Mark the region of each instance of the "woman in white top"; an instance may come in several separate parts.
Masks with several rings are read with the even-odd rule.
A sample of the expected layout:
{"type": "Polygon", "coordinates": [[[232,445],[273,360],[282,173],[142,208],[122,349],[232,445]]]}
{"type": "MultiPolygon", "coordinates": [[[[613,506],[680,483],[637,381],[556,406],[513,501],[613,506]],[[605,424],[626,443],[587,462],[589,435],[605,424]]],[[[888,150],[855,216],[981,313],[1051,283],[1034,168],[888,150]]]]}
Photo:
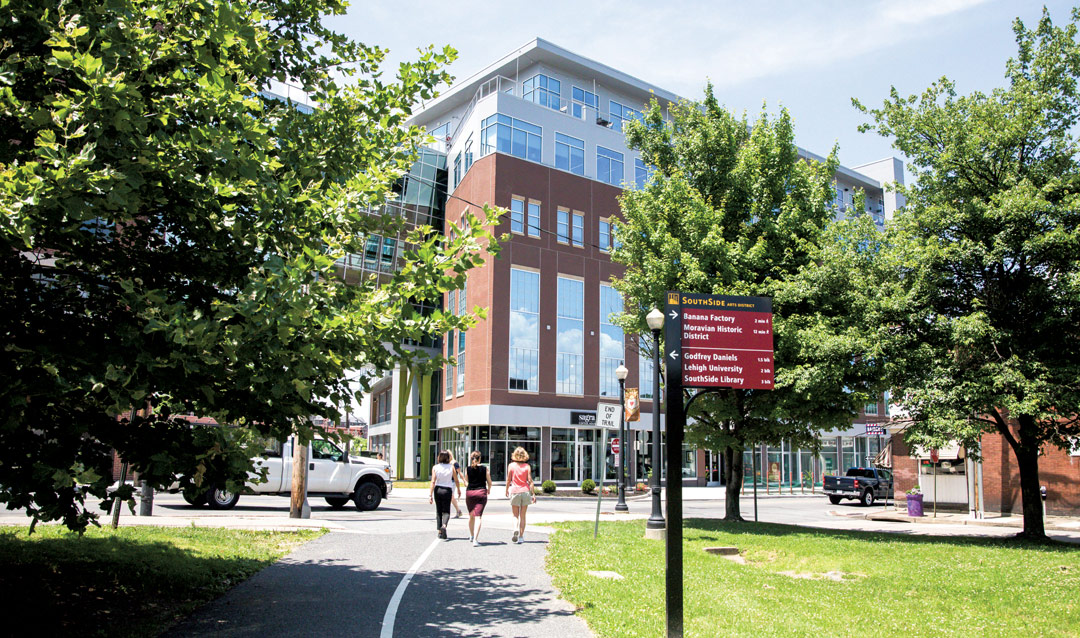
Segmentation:
{"type": "Polygon", "coordinates": [[[429,503],[435,502],[437,517],[438,538],[447,539],[446,526],[450,517],[451,502],[455,487],[460,497],[460,481],[457,470],[450,462],[450,451],[443,450],[438,453],[438,464],[433,467],[429,495],[429,503]]]}

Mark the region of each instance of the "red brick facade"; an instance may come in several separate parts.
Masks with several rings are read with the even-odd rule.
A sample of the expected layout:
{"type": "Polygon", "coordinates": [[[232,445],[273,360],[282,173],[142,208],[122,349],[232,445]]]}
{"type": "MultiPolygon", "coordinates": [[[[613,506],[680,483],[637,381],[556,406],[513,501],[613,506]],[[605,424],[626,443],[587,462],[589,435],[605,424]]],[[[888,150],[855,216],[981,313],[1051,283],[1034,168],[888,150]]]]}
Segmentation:
{"type": "MultiPolygon", "coordinates": [[[[987,510],[1022,514],[1019,473],[1013,451],[1007,441],[1000,434],[987,434],[982,437],[984,495],[987,510]]],[[[1047,487],[1046,513],[1052,515],[1080,515],[1080,456],[1072,456],[1067,452],[1051,445],[1046,445],[1039,459],[1039,473],[1040,485],[1047,487]]]]}
{"type": "MultiPolygon", "coordinates": [[[[1014,453],[1007,441],[999,433],[987,433],[982,436],[982,484],[985,511],[1007,513],[1022,515],[1019,472],[1014,453]]],[[[1075,456],[1055,446],[1046,445],[1039,460],[1039,473],[1040,485],[1047,487],[1046,513],[1050,515],[1080,516],[1080,456],[1075,456]]],[[[892,438],[893,452],[893,467],[895,495],[898,500],[903,500],[906,491],[918,483],[918,461],[910,455],[909,447],[904,443],[902,434],[894,434],[892,438]]]]}

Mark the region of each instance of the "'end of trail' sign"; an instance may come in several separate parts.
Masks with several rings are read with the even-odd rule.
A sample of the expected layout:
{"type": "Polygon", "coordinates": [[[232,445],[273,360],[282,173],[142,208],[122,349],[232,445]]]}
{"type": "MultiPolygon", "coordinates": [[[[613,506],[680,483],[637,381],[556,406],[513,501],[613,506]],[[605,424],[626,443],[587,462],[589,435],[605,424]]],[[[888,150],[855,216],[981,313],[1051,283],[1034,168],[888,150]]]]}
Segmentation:
{"type": "Polygon", "coordinates": [[[672,331],[680,338],[666,346],[667,365],[679,368],[683,387],[725,387],[747,389],[773,389],[774,384],[772,307],[770,298],[668,292],[664,318],[678,327],[672,331]]]}

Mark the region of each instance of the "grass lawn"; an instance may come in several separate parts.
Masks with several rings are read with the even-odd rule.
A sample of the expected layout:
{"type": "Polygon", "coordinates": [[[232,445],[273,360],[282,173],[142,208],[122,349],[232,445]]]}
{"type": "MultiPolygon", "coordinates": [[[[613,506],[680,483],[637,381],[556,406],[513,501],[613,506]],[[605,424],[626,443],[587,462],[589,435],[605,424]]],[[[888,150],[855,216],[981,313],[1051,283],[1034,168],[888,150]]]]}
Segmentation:
{"type": "Polygon", "coordinates": [[[0,527],[0,599],[10,612],[16,612],[24,624],[23,635],[69,635],[153,636],[200,605],[216,597],[290,551],[294,546],[322,535],[322,530],[291,533],[195,528],[122,527],[118,530],[90,528],[82,538],[55,525],[38,526],[34,534],[28,536],[26,527],[0,527]]]}
{"type": "Polygon", "coordinates": [[[422,481],[394,480],[393,485],[393,489],[412,489],[429,488],[430,484],[430,480],[422,481]]]}
{"type": "MultiPolygon", "coordinates": [[[[813,636],[817,638],[836,636],[1080,636],[1080,546],[1031,544],[1010,539],[985,540],[821,530],[763,523],[728,524],[720,521],[693,519],[684,524],[684,619],[686,636],[813,636]],[[703,552],[710,546],[737,546],[746,565],[703,552]]],[[[551,538],[546,566],[562,596],[573,603],[599,637],[662,636],[664,627],[664,542],[644,540],[644,521],[603,524],[598,540],[593,540],[592,523],[566,523],[551,538]],[[587,575],[588,570],[616,571],[624,580],[610,580],[587,575]]]]}

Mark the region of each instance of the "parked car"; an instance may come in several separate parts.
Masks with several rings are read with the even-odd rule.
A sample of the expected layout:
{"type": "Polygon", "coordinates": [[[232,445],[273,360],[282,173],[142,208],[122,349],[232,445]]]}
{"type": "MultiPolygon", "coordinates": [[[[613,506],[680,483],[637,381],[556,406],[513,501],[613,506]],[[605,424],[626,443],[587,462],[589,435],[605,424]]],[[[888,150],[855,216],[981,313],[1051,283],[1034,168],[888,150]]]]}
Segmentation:
{"type": "MultiPolygon", "coordinates": [[[[349,456],[333,442],[316,438],[309,445],[308,496],[323,497],[332,508],[342,509],[351,499],[359,511],[375,510],[392,491],[391,468],[387,462],[367,457],[349,456]]],[[[264,458],[257,459],[256,466],[267,468],[267,481],[255,482],[252,474],[245,486],[258,495],[289,495],[291,491],[295,437],[291,437],[285,442],[269,441],[264,452],[264,458]]],[[[214,486],[197,498],[184,497],[193,506],[207,505],[213,509],[230,509],[236,505],[241,495],[227,491],[224,487],[214,486]]]]}
{"type": "Polygon", "coordinates": [[[824,491],[832,504],[838,504],[844,499],[857,499],[865,506],[872,506],[877,498],[888,498],[893,488],[893,480],[891,471],[885,469],[869,467],[852,467],[847,470],[846,475],[842,477],[832,476],[824,476],[824,491]]]}

